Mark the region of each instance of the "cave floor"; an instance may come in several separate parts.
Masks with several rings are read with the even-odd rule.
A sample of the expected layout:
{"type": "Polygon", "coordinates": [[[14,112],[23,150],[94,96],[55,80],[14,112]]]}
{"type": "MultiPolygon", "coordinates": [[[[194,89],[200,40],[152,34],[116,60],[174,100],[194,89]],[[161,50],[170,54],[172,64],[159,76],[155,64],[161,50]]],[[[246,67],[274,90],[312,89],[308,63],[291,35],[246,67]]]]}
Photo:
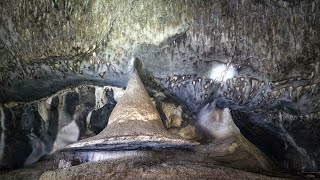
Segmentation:
{"type": "Polygon", "coordinates": [[[0,175],[1,179],[5,180],[26,179],[24,180],[45,179],[96,179],[286,179],[282,178],[268,176],[244,171],[212,164],[201,163],[175,162],[170,161],[164,162],[129,161],[125,162],[123,160],[92,162],[82,164],[62,169],[57,169],[57,166],[52,165],[52,161],[44,160],[30,167],[7,172],[2,172],[0,175]]]}
{"type": "MultiPolygon", "coordinates": [[[[51,157],[43,160],[31,166],[24,168],[11,171],[4,171],[0,172],[0,180],[11,180],[20,179],[29,180],[40,179],[44,180],[53,179],[67,180],[74,179],[239,179],[307,179],[311,179],[314,177],[308,176],[295,175],[284,173],[269,173],[259,174],[229,167],[228,164],[222,164],[216,161],[207,159],[199,161],[192,157],[192,153],[185,152],[184,155],[181,155],[177,158],[174,151],[160,152],[162,151],[156,152],[152,151],[152,156],[142,156],[138,157],[134,155],[130,156],[117,155],[117,158],[110,158],[102,160],[88,162],[61,167],[61,161],[57,160],[57,154],[51,157]],[[153,154],[159,154],[156,156],[153,154]]],[[[231,156],[223,156],[219,159],[235,159],[231,156]]],[[[250,163],[250,161],[248,161],[243,164],[250,163]]]]}

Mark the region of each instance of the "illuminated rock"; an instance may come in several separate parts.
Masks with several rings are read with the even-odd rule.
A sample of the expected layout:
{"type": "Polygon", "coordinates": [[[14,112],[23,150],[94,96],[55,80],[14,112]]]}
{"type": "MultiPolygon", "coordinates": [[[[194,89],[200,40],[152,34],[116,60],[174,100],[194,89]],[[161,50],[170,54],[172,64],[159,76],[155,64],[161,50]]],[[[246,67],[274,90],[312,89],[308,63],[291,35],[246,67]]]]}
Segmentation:
{"type": "Polygon", "coordinates": [[[160,116],[147,92],[144,87],[142,82],[138,76],[137,72],[133,72],[125,92],[123,96],[119,100],[116,106],[110,116],[107,127],[97,135],[91,138],[85,139],[70,145],[65,149],[76,149],[80,150],[85,149],[91,150],[95,149],[108,150],[112,150],[146,148],[160,148],[171,147],[186,147],[196,145],[196,143],[180,138],[169,133],[165,128],[161,121],[160,116]]]}
{"type": "Polygon", "coordinates": [[[241,168],[246,168],[250,167],[251,170],[256,169],[257,172],[263,170],[267,171],[271,171],[275,169],[275,164],[261,151],[253,144],[244,137],[241,133],[239,129],[234,122],[231,116],[230,110],[228,108],[220,109],[215,106],[215,102],[213,102],[204,107],[200,112],[198,116],[198,125],[202,131],[212,136],[213,140],[212,144],[205,147],[197,148],[200,152],[202,151],[208,153],[215,160],[224,162],[234,167],[241,168]]]}

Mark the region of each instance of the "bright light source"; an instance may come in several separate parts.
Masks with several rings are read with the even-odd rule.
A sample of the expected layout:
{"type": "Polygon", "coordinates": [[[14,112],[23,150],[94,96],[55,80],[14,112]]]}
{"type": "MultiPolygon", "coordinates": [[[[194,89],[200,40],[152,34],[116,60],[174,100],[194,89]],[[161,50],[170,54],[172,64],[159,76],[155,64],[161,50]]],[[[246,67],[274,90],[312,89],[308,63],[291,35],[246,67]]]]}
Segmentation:
{"type": "Polygon", "coordinates": [[[236,71],[234,67],[231,64],[228,66],[224,64],[220,65],[219,65],[212,68],[210,74],[209,73],[209,78],[213,79],[215,81],[220,82],[224,82],[228,79],[232,78],[236,75],[236,71]]]}
{"type": "Polygon", "coordinates": [[[134,65],[135,57],[132,57],[129,61],[128,65],[130,66],[128,67],[133,67],[134,65]]]}

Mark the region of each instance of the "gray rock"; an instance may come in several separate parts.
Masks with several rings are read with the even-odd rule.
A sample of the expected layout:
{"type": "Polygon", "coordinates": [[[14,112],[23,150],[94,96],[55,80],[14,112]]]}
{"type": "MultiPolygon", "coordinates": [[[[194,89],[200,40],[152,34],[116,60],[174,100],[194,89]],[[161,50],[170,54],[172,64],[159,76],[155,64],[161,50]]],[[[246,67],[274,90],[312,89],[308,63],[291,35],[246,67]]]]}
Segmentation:
{"type": "Polygon", "coordinates": [[[0,152],[0,162],[1,168],[13,168],[30,165],[36,162],[42,157],[49,155],[87,135],[88,130],[94,123],[96,128],[103,129],[107,124],[107,119],[116,103],[113,97],[113,93],[107,92],[113,92],[112,87],[108,87],[102,88],[102,95],[96,96],[96,91],[101,91],[101,87],[91,86],[80,86],[72,89],[65,89],[49,97],[34,101],[22,103],[13,103],[3,104],[0,108],[1,131],[0,152]],[[95,112],[91,114],[91,120],[89,116],[89,112],[95,112]],[[89,117],[90,122],[86,122],[89,117]],[[92,115],[94,113],[94,120],[92,115]]]}
{"type": "MultiPolygon", "coordinates": [[[[8,148],[17,149],[23,148],[27,152],[33,152],[26,134],[35,126],[41,129],[39,125],[40,119],[34,121],[29,119],[37,116],[36,108],[26,116],[26,122],[21,123],[22,108],[5,105],[16,102],[31,102],[51,96],[71,86],[87,85],[104,86],[108,85],[125,88],[133,66],[133,58],[141,61],[140,76],[149,92],[161,92],[168,99],[174,99],[195,115],[207,104],[216,101],[218,107],[231,109],[232,116],[243,135],[259,147],[282,167],[291,170],[314,171],[319,170],[320,159],[319,102],[319,73],[320,53],[319,49],[320,25],[318,19],[320,11],[320,2],[316,0],[289,1],[285,0],[274,1],[252,0],[232,1],[228,0],[214,1],[145,1],[141,0],[81,1],[16,1],[2,0],[0,4],[0,99],[2,109],[1,122],[2,144],[9,144],[1,148],[0,152],[8,152],[8,148]],[[13,133],[10,129],[19,129],[13,133]]],[[[73,122],[73,127],[80,127],[75,134],[84,135],[85,124],[82,120],[88,111],[95,108],[87,96],[89,103],[77,109],[73,103],[49,107],[47,118],[41,116],[48,125],[49,141],[54,142],[57,136],[61,136],[61,128],[73,122]],[[76,119],[70,117],[73,112],[79,112],[76,119]],[[59,114],[63,114],[66,119],[62,122],[59,114]]],[[[26,159],[18,149],[14,154],[13,150],[3,159],[26,159]]],[[[71,99],[77,100],[77,96],[70,95],[71,99]]],[[[79,135],[75,135],[70,141],[77,139],[79,135]]],[[[58,104],[64,101],[59,96],[58,104]]],[[[80,95],[79,103],[83,102],[80,95]]]]}

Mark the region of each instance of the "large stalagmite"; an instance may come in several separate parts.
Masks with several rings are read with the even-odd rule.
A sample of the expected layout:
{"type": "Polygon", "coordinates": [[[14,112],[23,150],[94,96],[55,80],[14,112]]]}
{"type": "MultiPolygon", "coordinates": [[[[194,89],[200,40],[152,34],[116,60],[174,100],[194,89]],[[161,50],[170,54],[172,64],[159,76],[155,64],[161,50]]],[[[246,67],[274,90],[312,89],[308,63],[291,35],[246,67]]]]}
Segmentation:
{"type": "Polygon", "coordinates": [[[96,136],[75,143],[68,146],[66,149],[104,149],[102,150],[110,149],[114,150],[124,149],[151,148],[180,147],[186,147],[197,144],[186,140],[182,139],[173,135],[166,131],[158,113],[136,71],[134,71],[130,79],[126,90],[124,94],[119,100],[111,114],[106,128],[96,136]]]}

